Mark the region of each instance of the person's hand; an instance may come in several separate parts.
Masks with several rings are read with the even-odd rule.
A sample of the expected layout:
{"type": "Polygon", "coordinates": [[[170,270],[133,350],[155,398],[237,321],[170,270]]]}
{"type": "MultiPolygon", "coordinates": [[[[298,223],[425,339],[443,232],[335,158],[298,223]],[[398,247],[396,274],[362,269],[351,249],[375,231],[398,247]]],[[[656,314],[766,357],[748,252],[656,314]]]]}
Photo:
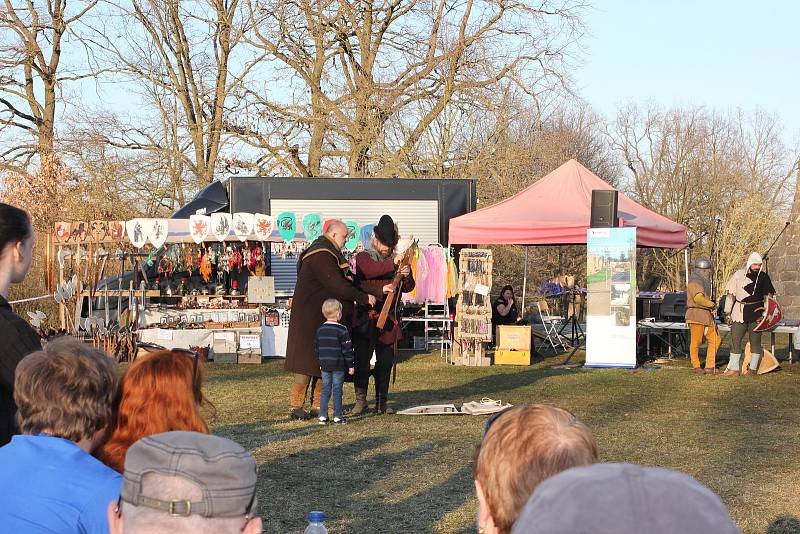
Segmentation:
{"type": "Polygon", "coordinates": [[[509,298],[507,302],[507,306],[509,307],[513,306],[514,302],[513,296],[512,298],[509,298]]]}
{"type": "Polygon", "coordinates": [[[398,254],[394,257],[394,261],[395,265],[399,265],[403,260],[405,257],[405,252],[398,254]]]}
{"type": "Polygon", "coordinates": [[[410,266],[406,265],[404,265],[404,266],[400,268],[399,272],[405,277],[409,275],[411,271],[411,270],[410,266]]]}
{"type": "Polygon", "coordinates": [[[387,293],[386,294],[394,292],[394,288],[393,288],[392,284],[388,284],[384,286],[383,287],[383,293],[387,293]]]}
{"type": "Polygon", "coordinates": [[[348,374],[350,375],[354,375],[354,368],[349,368],[348,370],[348,374]]]}
{"type": "Polygon", "coordinates": [[[369,294],[368,297],[368,302],[370,306],[374,306],[376,302],[376,297],[373,295],[369,294]]]}

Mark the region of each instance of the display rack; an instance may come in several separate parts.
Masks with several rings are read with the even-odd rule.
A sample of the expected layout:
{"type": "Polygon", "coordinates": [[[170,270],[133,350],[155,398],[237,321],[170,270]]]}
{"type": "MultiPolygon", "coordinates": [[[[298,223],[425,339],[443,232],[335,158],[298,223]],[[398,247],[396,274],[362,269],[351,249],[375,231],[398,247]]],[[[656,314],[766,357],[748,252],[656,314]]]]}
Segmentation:
{"type": "Polygon", "coordinates": [[[461,249],[459,256],[459,290],[456,308],[456,323],[454,335],[453,363],[458,365],[487,366],[491,363],[485,352],[485,344],[492,340],[491,324],[491,308],[490,293],[492,282],[493,257],[490,249],[461,249]]]}

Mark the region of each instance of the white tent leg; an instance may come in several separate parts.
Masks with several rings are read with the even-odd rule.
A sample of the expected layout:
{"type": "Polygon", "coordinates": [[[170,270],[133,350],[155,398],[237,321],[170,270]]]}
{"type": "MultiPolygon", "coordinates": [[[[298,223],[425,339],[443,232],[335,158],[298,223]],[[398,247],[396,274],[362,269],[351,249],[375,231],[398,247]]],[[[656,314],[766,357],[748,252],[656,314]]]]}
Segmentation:
{"type": "Polygon", "coordinates": [[[525,310],[526,290],[527,286],[528,264],[528,246],[526,245],[524,249],[524,269],[523,280],[522,303],[521,309],[522,317],[520,318],[525,318],[525,310]]]}
{"type": "Polygon", "coordinates": [[[688,251],[688,247],[684,249],[685,271],[685,282],[687,287],[688,287],[689,275],[689,264],[688,251]]]}

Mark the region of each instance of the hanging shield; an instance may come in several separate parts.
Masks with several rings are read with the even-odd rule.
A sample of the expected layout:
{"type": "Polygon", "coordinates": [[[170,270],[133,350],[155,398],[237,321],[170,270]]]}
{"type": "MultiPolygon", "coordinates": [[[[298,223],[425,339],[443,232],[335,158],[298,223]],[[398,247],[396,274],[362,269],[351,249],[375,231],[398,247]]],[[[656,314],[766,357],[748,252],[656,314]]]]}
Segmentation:
{"type": "Polygon", "coordinates": [[[92,240],[96,242],[101,242],[105,241],[108,237],[108,225],[107,221],[95,220],[90,222],[90,229],[92,240]]]}
{"type": "Polygon", "coordinates": [[[252,233],[255,219],[255,217],[252,213],[236,212],[233,217],[233,224],[234,232],[241,242],[247,241],[252,233]]]}
{"type": "MultiPolygon", "coordinates": [[[[780,366],[778,361],[768,349],[762,348],[762,353],[757,372],[758,375],[765,374],[774,370],[780,366]]],[[[749,368],[752,358],[752,353],[750,343],[748,342],[745,347],[744,357],[741,366],[742,370],[749,368]]]]}
{"type": "Polygon", "coordinates": [[[197,244],[201,243],[206,240],[210,232],[211,226],[211,218],[206,215],[194,214],[196,215],[190,215],[190,234],[194,242],[197,244]]]}
{"type": "Polygon", "coordinates": [[[320,215],[316,213],[308,213],[303,218],[303,231],[308,242],[312,242],[322,235],[322,220],[320,215]]]}
{"type": "Polygon", "coordinates": [[[228,213],[213,213],[211,216],[211,232],[220,242],[225,240],[230,233],[232,225],[232,216],[228,213]]]}
{"type": "Polygon", "coordinates": [[[370,249],[371,241],[373,237],[374,224],[370,224],[361,228],[360,235],[360,239],[362,247],[365,250],[370,249]]]}
{"type": "Polygon", "coordinates": [[[274,228],[273,220],[271,215],[257,213],[254,217],[254,233],[259,241],[265,241],[269,240],[274,228]]]}
{"type": "Polygon", "coordinates": [[[155,248],[159,248],[163,246],[168,236],[168,231],[169,223],[167,219],[150,219],[148,222],[149,227],[147,232],[149,241],[155,248]]]}
{"type": "Polygon", "coordinates": [[[54,233],[53,235],[56,243],[64,243],[68,242],[71,234],[71,223],[65,222],[56,222],[54,229],[54,233]]]}
{"type": "Polygon", "coordinates": [[[73,222],[71,228],[70,241],[77,243],[83,242],[87,240],[88,234],[88,223],[82,221],[80,222],[73,222]]]}
{"type": "Polygon", "coordinates": [[[777,327],[782,319],[782,310],[776,299],[770,296],[766,296],[764,302],[764,314],[753,330],[757,332],[769,331],[777,327]]]}
{"type": "Polygon", "coordinates": [[[122,239],[125,233],[125,227],[123,222],[117,221],[109,221],[109,232],[111,240],[118,241],[122,239]]]}
{"type": "Polygon", "coordinates": [[[276,221],[279,234],[284,241],[288,243],[295,237],[296,231],[296,218],[294,212],[284,212],[279,215],[278,216],[276,221]]]}
{"type": "Polygon", "coordinates": [[[354,251],[359,243],[360,232],[360,228],[358,223],[354,221],[346,221],[345,224],[347,228],[348,236],[345,244],[345,248],[350,251],[354,251]]]}
{"type": "Polygon", "coordinates": [[[147,241],[147,236],[145,227],[142,219],[134,219],[126,222],[126,229],[130,242],[137,248],[142,248],[147,241]]]}

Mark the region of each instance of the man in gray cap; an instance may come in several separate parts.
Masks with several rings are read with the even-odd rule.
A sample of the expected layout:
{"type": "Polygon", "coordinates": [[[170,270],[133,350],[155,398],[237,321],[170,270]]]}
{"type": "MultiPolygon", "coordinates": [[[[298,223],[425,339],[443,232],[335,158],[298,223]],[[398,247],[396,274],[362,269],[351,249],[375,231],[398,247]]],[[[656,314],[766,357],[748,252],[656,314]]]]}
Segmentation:
{"type": "Polygon", "coordinates": [[[690,359],[694,372],[699,373],[714,374],[716,370],[716,353],[720,343],[720,339],[713,313],[716,304],[711,298],[711,290],[712,264],[707,258],[700,258],[695,261],[692,273],[688,280],[685,319],[690,331],[690,359]],[[702,370],[699,355],[703,337],[707,339],[708,345],[705,366],[702,370]]]}
{"type": "Polygon", "coordinates": [[[631,464],[596,464],[589,466],[575,467],[551,477],[538,486],[526,504],[511,534],[579,534],[583,533],[602,534],[740,534],[726,508],[717,495],[686,474],[659,468],[646,468],[631,464]]]}
{"type": "Polygon", "coordinates": [[[257,516],[256,481],[256,463],[252,456],[237,443],[221,437],[194,432],[174,431],[146,437],[133,444],[127,452],[120,501],[110,503],[108,510],[110,534],[166,533],[221,534],[254,534],[262,532],[262,520],[257,516]]]}

